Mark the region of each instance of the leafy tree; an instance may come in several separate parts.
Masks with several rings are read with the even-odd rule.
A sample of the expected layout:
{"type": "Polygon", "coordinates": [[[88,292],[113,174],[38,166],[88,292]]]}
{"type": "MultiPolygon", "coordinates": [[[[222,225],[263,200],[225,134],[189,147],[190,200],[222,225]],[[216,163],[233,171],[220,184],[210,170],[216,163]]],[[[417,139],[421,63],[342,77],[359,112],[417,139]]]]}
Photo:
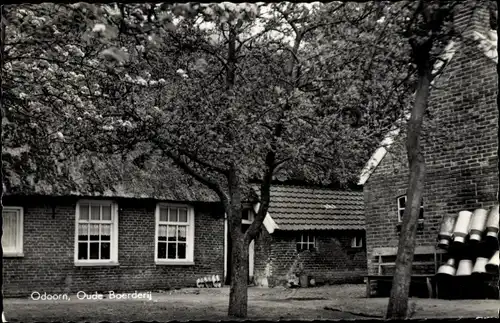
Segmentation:
{"type": "Polygon", "coordinates": [[[409,165],[408,201],[404,212],[396,262],[396,267],[386,317],[391,318],[406,318],[408,310],[408,301],[417,226],[425,178],[425,160],[421,145],[422,126],[428,103],[432,80],[436,75],[433,70],[436,62],[446,45],[450,41],[454,34],[452,21],[454,9],[458,3],[457,1],[419,1],[415,3],[402,3],[401,8],[397,11],[400,16],[409,18],[404,33],[411,47],[411,61],[415,66],[418,78],[414,102],[410,118],[407,124],[407,136],[406,147],[409,165]]]}
{"type": "Polygon", "coordinates": [[[161,173],[177,172],[172,164],[214,192],[222,203],[228,218],[232,244],[232,270],[229,315],[244,317],[247,311],[248,246],[259,232],[270,202],[271,180],[301,179],[314,183],[348,183],[353,180],[365,161],[366,155],[394,121],[404,114],[404,104],[411,89],[405,59],[397,60],[405,52],[400,39],[393,35],[395,24],[383,19],[389,7],[375,3],[362,4],[335,2],[319,6],[282,3],[268,5],[246,4],[122,4],[96,5],[83,3],[68,5],[43,4],[10,7],[4,69],[7,98],[5,102],[6,136],[10,151],[6,153],[8,178],[24,173],[18,182],[28,188],[32,182],[49,184],[60,178],[60,190],[105,191],[117,176],[129,181],[129,170],[151,170],[151,164],[161,173]],[[260,206],[254,222],[246,232],[241,232],[242,201],[251,182],[257,179],[260,183],[260,206]],[[94,177],[86,182],[76,181],[75,172],[110,169],[106,176],[94,177]]]}

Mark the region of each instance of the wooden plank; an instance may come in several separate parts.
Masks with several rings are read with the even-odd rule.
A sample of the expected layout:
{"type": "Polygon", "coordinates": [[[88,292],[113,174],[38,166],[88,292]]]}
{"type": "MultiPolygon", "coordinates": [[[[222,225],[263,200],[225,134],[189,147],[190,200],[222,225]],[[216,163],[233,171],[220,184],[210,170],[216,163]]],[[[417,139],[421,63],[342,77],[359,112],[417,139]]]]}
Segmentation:
{"type": "MultiPolygon", "coordinates": [[[[381,247],[379,248],[374,248],[372,251],[372,256],[384,256],[397,255],[397,247],[381,247]]],[[[441,254],[446,253],[446,251],[441,249],[437,249],[433,246],[416,246],[414,254],[431,254],[436,253],[441,254]]]]}
{"type": "MultiPolygon", "coordinates": [[[[436,263],[433,261],[416,261],[418,262],[413,262],[413,265],[433,265],[436,263]]],[[[384,262],[379,265],[381,266],[395,266],[395,262],[384,262]]]]}
{"type": "Polygon", "coordinates": [[[382,256],[378,256],[378,274],[381,275],[382,273],[382,256]]]}
{"type": "MultiPolygon", "coordinates": [[[[368,275],[364,278],[373,280],[378,279],[393,279],[394,277],[394,275],[368,275]]],[[[417,274],[419,275],[411,275],[411,278],[414,279],[423,279],[430,278],[434,277],[434,274],[430,275],[421,275],[417,274]]]]}

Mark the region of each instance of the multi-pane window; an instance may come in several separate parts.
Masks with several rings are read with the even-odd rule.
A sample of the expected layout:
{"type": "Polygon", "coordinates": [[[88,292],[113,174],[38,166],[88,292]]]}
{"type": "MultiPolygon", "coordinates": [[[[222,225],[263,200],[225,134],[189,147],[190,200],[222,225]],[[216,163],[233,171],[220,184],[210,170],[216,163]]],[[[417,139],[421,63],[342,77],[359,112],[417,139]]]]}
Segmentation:
{"type": "Polygon", "coordinates": [[[315,238],[313,235],[309,234],[300,234],[297,238],[297,250],[299,251],[308,250],[312,251],[315,250],[315,238]]]}
{"type": "MultiPolygon", "coordinates": [[[[404,195],[397,198],[398,208],[398,222],[402,222],[403,217],[405,208],[406,206],[407,199],[406,195],[404,195]]],[[[419,217],[419,220],[423,220],[424,218],[424,213],[423,198],[421,202],[419,217]]]]}
{"type": "Polygon", "coordinates": [[[155,257],[157,263],[187,263],[193,261],[194,227],[194,213],[193,209],[187,206],[159,204],[157,208],[156,235],[157,236],[156,247],[156,253],[155,257]]]}
{"type": "Polygon", "coordinates": [[[76,226],[77,234],[75,263],[85,264],[100,263],[112,263],[117,261],[117,206],[110,201],[100,201],[94,200],[92,201],[80,201],[77,205],[76,226]]]}
{"type": "Polygon", "coordinates": [[[352,238],[351,243],[351,247],[354,248],[361,248],[363,244],[361,236],[356,236],[352,238]]]}
{"type": "Polygon", "coordinates": [[[2,213],[3,221],[3,226],[2,245],[4,256],[23,256],[23,209],[20,207],[14,207],[4,206],[2,213]]]}

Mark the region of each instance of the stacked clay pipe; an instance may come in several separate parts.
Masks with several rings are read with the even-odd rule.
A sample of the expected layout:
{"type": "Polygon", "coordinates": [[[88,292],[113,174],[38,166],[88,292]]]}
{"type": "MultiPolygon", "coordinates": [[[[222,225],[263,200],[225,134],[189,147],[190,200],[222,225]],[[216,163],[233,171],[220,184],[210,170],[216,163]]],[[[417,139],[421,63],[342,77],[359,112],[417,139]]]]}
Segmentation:
{"type": "Polygon", "coordinates": [[[499,267],[498,235],[499,233],[499,205],[496,205],[488,210],[482,209],[477,209],[472,212],[465,210],[460,212],[456,215],[445,215],[442,221],[438,237],[438,247],[453,252],[447,262],[438,268],[437,275],[462,276],[467,276],[473,274],[484,274],[488,273],[493,274],[498,273],[499,267]],[[465,252],[465,250],[475,250],[475,253],[465,252]]]}

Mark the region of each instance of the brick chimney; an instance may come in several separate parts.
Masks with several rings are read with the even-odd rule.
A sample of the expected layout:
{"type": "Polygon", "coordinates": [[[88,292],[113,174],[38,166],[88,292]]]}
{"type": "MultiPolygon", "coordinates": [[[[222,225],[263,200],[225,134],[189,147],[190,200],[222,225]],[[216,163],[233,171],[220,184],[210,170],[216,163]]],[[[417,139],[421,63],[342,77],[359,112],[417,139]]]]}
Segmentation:
{"type": "Polygon", "coordinates": [[[475,32],[485,35],[491,30],[490,17],[491,0],[465,0],[457,5],[455,8],[454,17],[455,31],[465,38],[473,38],[475,32]]]}

